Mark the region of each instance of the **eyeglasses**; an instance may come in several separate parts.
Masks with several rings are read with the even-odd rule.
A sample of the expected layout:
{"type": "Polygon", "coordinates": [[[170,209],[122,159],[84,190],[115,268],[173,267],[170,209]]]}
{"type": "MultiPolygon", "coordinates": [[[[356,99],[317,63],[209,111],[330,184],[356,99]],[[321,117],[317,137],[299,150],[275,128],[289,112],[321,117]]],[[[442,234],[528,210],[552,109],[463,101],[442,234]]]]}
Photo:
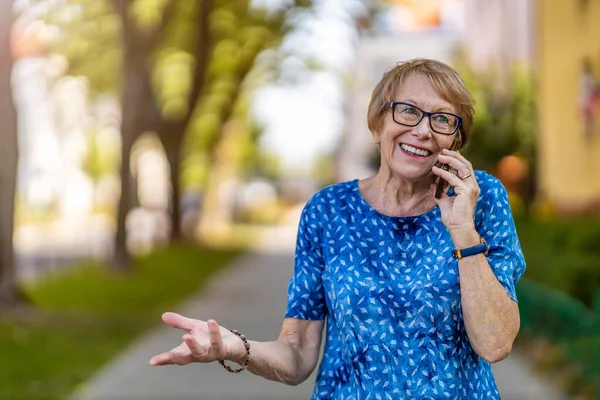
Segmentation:
{"type": "Polygon", "coordinates": [[[384,109],[391,108],[393,121],[401,125],[413,127],[418,125],[426,115],[429,117],[429,125],[432,130],[437,133],[447,135],[454,135],[462,123],[462,118],[455,114],[443,112],[427,112],[411,104],[402,102],[384,103],[384,109]]]}

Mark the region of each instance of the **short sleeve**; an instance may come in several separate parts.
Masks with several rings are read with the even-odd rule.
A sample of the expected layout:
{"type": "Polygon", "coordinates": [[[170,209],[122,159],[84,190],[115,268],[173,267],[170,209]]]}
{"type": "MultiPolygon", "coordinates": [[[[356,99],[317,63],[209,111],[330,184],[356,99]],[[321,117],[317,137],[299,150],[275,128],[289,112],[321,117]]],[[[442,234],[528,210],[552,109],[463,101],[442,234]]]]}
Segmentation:
{"type": "Polygon", "coordinates": [[[319,218],[321,214],[318,203],[317,195],[315,195],[304,208],[300,219],[296,247],[294,273],[288,285],[288,304],[285,317],[312,320],[324,320],[327,314],[322,277],[324,265],[324,260],[322,252],[321,238],[322,230],[319,218]]]}
{"type": "Polygon", "coordinates": [[[513,300],[517,301],[515,286],[525,271],[525,262],[510,206],[507,191],[498,179],[488,174],[479,174],[480,180],[481,193],[476,212],[476,223],[479,234],[485,239],[489,246],[488,259],[489,264],[497,278],[513,300]]]}

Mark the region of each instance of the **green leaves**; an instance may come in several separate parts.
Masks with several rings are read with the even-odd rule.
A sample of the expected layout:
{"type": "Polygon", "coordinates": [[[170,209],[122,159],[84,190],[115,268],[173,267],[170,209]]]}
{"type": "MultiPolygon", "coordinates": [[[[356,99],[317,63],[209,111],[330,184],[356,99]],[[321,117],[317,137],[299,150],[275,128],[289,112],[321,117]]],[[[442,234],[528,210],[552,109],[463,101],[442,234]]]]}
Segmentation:
{"type": "Polygon", "coordinates": [[[130,6],[130,14],[137,23],[138,28],[142,31],[147,32],[157,27],[161,21],[166,8],[174,1],[170,0],[136,0],[130,6]]]}
{"type": "MultiPolygon", "coordinates": [[[[152,88],[152,97],[139,99],[139,108],[152,109],[143,102],[152,102],[159,115],[143,117],[152,122],[143,129],[154,129],[163,136],[182,135],[181,131],[185,129],[183,171],[183,176],[201,176],[199,165],[203,162],[211,163],[211,156],[220,140],[232,140],[234,145],[223,147],[237,154],[246,154],[235,159],[243,163],[255,160],[258,137],[252,125],[246,122],[248,108],[237,105],[252,88],[247,78],[255,68],[255,60],[264,50],[275,47],[292,26],[289,20],[298,10],[308,8],[312,2],[295,2],[283,5],[278,10],[254,7],[250,0],[67,0],[62,4],[54,7],[45,19],[60,28],[61,39],[53,50],[69,59],[68,74],[84,76],[88,79],[92,93],[112,93],[116,96],[122,91],[122,66],[126,59],[131,71],[147,76],[152,88]],[[231,120],[236,120],[235,135],[230,139],[224,138],[225,124],[231,120]],[[202,12],[209,10],[207,26],[203,26],[202,12]],[[186,174],[186,166],[192,166],[194,173],[186,174]],[[208,26],[208,37],[202,33],[208,26]]],[[[99,173],[96,161],[89,169],[95,175],[99,173]]]]}
{"type": "Polygon", "coordinates": [[[465,60],[458,60],[458,68],[475,101],[475,117],[470,140],[464,152],[476,168],[491,169],[506,155],[519,154],[523,156],[534,166],[536,154],[536,135],[537,130],[536,119],[535,88],[532,74],[524,67],[516,65],[504,76],[499,76],[496,71],[489,71],[485,73],[477,73],[470,68],[465,60]],[[497,82],[502,82],[502,87],[497,82]]]}
{"type": "Polygon", "coordinates": [[[50,8],[48,13],[44,17],[46,23],[57,26],[60,30],[60,38],[55,44],[52,51],[66,57],[68,61],[68,74],[87,77],[93,92],[117,92],[119,85],[119,74],[121,58],[121,44],[118,40],[120,29],[120,20],[108,3],[101,0],[96,1],[88,0],[70,0],[64,4],[50,8]]]}

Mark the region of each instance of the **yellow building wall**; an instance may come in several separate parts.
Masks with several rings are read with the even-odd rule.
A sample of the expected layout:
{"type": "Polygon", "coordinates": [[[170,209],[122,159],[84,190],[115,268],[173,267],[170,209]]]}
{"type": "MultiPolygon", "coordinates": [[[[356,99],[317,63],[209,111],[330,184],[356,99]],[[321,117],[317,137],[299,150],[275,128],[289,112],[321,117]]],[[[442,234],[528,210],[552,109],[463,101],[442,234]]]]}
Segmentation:
{"type": "Polygon", "coordinates": [[[581,82],[584,61],[587,57],[592,63],[596,79],[600,83],[600,0],[537,0],[536,27],[537,32],[536,49],[537,57],[536,66],[538,82],[539,150],[539,174],[540,194],[561,208],[577,210],[589,206],[591,202],[600,200],[600,110],[597,109],[595,128],[591,135],[586,136],[580,103],[581,93],[581,82]]]}

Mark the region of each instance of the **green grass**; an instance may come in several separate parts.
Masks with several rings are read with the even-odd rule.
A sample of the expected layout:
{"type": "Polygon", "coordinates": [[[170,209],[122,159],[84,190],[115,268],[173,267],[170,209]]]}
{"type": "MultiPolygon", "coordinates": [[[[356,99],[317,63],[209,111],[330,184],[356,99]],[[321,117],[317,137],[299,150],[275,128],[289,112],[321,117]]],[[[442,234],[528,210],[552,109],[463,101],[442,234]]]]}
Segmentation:
{"type": "Polygon", "coordinates": [[[34,311],[0,317],[0,398],[9,400],[62,399],[100,367],[135,338],[149,328],[159,323],[161,313],[172,308],[199,289],[209,276],[231,261],[235,253],[217,251],[182,246],[163,250],[137,260],[135,268],[131,273],[119,275],[109,272],[106,266],[96,263],[89,263],[69,269],[39,282],[26,285],[25,290],[35,306],[34,311]]]}

